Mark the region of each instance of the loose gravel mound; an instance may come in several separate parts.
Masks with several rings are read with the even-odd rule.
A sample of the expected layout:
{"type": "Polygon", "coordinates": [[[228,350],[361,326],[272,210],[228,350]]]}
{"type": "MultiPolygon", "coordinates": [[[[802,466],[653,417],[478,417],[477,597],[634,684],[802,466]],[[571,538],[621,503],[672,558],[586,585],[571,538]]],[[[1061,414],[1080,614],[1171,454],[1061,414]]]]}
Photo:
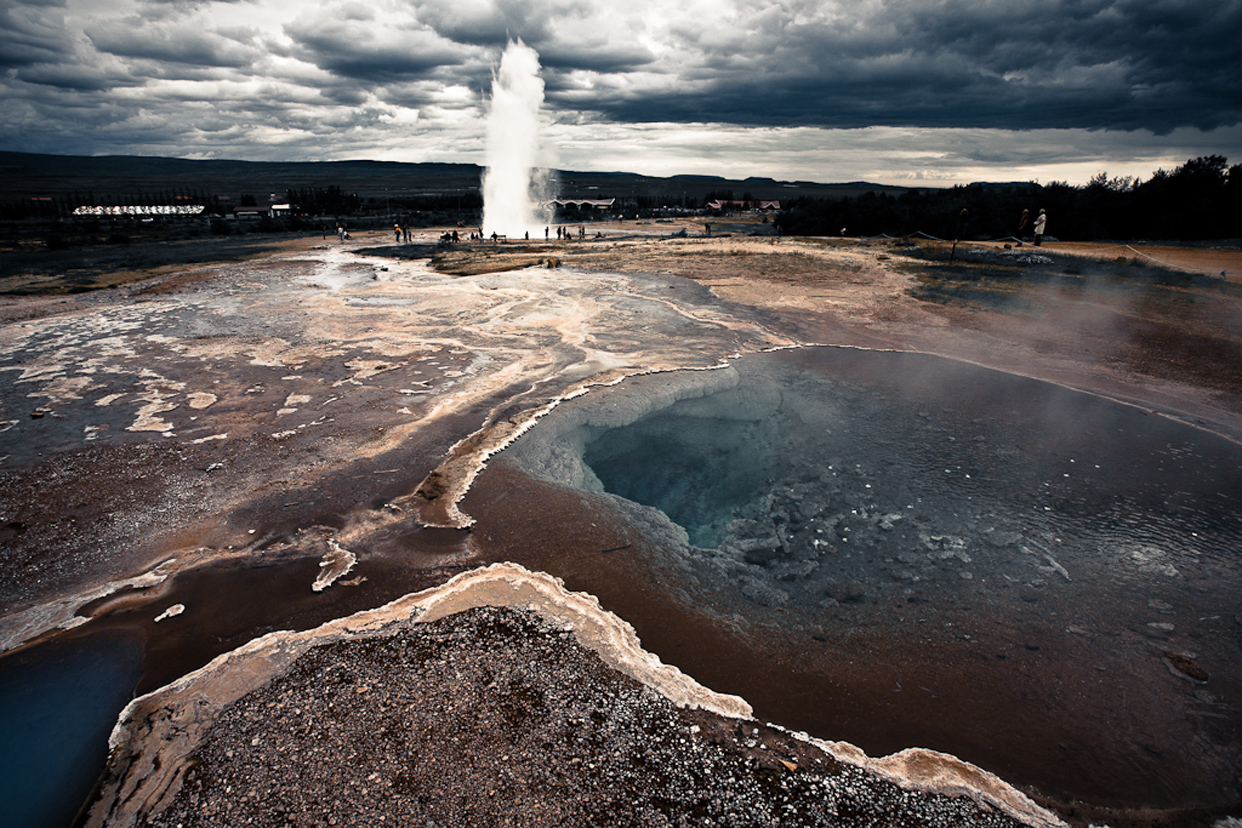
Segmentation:
{"type": "Polygon", "coordinates": [[[192,757],[179,792],[163,811],[141,824],[156,826],[258,825],[263,826],[435,825],[594,826],[818,826],[992,826],[1021,824],[969,799],[904,791],[781,731],[758,724],[680,708],[642,684],[607,667],[596,653],[576,644],[573,633],[528,611],[483,607],[410,628],[390,637],[338,642],[309,650],[286,674],[239,700],[222,714],[192,757]]]}

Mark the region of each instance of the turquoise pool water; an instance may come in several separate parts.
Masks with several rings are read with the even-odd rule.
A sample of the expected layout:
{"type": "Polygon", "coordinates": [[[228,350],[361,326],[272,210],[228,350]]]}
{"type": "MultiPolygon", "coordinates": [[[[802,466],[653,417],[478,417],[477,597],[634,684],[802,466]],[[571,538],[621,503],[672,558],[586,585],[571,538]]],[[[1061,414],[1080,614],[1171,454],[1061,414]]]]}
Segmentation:
{"type": "Polygon", "coordinates": [[[142,645],[136,636],[101,633],[65,642],[52,644],[0,659],[0,824],[9,828],[64,828],[69,826],[94,785],[107,757],[107,739],[120,711],[130,699],[141,674],[142,645]]]}

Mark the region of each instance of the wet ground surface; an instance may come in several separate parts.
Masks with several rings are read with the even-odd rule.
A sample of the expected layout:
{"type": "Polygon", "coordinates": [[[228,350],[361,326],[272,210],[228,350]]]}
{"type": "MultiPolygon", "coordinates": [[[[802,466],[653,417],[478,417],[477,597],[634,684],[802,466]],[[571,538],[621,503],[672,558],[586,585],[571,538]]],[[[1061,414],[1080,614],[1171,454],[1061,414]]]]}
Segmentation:
{"type": "MultiPolygon", "coordinates": [[[[968,675],[1003,689],[990,716],[1018,715],[1022,727],[1043,728],[1046,706],[1074,709],[1076,675],[1049,676],[1046,650],[1026,648],[1036,621],[972,629],[970,644],[921,605],[922,628],[904,643],[868,634],[868,606],[844,580],[827,626],[782,624],[783,605],[732,630],[711,606],[693,610],[669,579],[659,521],[528,477],[494,460],[461,504],[471,529],[425,529],[419,516],[435,504],[413,494],[433,470],[476,445],[483,460],[536,420],[551,401],[641,372],[718,366],[727,356],[812,341],[931,350],[1103,391],[1237,437],[1239,404],[1233,387],[1133,354],[1125,326],[1110,326],[1107,341],[1096,336],[1099,299],[1079,303],[1058,294],[1056,306],[1092,311],[1058,318],[913,299],[911,278],[892,265],[901,254],[891,248],[729,239],[637,240],[576,244],[583,261],[557,250],[560,266],[497,271],[507,254],[489,249],[480,275],[443,276],[417,260],[364,256],[319,244],[263,262],[220,266],[204,276],[55,300],[15,300],[6,306],[0,344],[0,592],[7,647],[52,628],[75,610],[101,616],[89,626],[141,627],[149,642],[143,687],[155,686],[269,629],[305,628],[434,583],[490,559],[513,559],[562,576],[638,626],[645,645],[711,687],[745,694],[762,717],[813,703],[788,705],[789,694],[831,699],[833,714],[791,723],[886,750],[933,737],[952,741],[960,720],[944,716],[941,692],[966,685],[955,659],[926,659],[929,648],[947,647],[987,665],[968,675]],[[330,587],[313,593],[321,562],[338,546],[358,558],[330,587]],[[173,577],[110,593],[104,585],[169,562],[173,577]],[[827,683],[800,683],[816,646],[839,664],[827,683]],[[756,628],[787,644],[757,649],[756,628]],[[902,668],[890,675],[864,667],[874,660],[902,668]],[[711,647],[733,648],[738,659],[716,658],[711,647]],[[893,721],[924,723],[915,736],[893,721]],[[895,705],[906,708],[900,717],[876,715],[895,705]],[[177,604],[183,613],[153,620],[177,604]]],[[[1141,726],[1155,703],[1207,692],[1193,711],[1209,733],[1236,726],[1238,712],[1219,687],[1213,644],[1174,642],[1186,662],[1155,654],[1174,647],[1153,627],[1140,671],[1156,670],[1143,702],[1121,706],[1132,727],[1141,726]],[[1193,685],[1196,664],[1212,676],[1206,686],[1193,685]]],[[[1171,329],[1188,297],[1199,317],[1239,319],[1229,293],[1191,286],[1144,304],[1128,294],[1108,312],[1171,329]]],[[[1036,602],[1019,602],[1045,621],[1065,656],[1091,658],[1100,631],[1069,633],[1036,602]]],[[[1106,760],[1080,735],[1065,743],[1087,775],[1106,760]]],[[[1011,742],[975,740],[981,763],[1011,761],[1011,742]]],[[[946,548],[891,569],[923,577],[928,555],[946,548]]],[[[1224,614],[1220,636],[1237,644],[1237,621],[1224,614]]],[[[750,596],[719,594],[711,600],[758,607],[750,596]]],[[[1149,606],[1180,635],[1188,625],[1149,606]]],[[[547,263],[548,251],[512,254],[547,263]]],[[[1158,766],[1171,741],[1152,745],[1158,766]]],[[[1029,765],[1064,759],[1040,753],[1029,765]]],[[[914,588],[887,574],[895,589],[914,588]]],[[[1035,307],[1049,298],[1037,285],[1035,307]]],[[[1167,600],[1172,615],[1188,608],[1167,600]]]]}
{"type": "Polygon", "coordinates": [[[114,288],[141,279],[178,272],[180,281],[190,281],[185,269],[201,264],[211,265],[230,260],[243,261],[275,254],[291,239],[280,235],[258,234],[246,236],[174,239],[145,238],[143,232],[78,237],[59,236],[48,240],[34,239],[5,250],[0,257],[0,296],[62,296],[114,288]]]}
{"type": "Polygon", "coordinates": [[[0,367],[3,476],[10,500],[3,516],[7,550],[0,563],[0,598],[11,609],[119,567],[132,569],[170,553],[167,537],[152,544],[151,534],[176,526],[191,536],[180,540],[219,551],[261,548],[277,535],[323,522],[339,525],[351,508],[368,509],[415,487],[453,442],[468,435],[493,413],[509,415],[547,403],[571,383],[609,371],[710,365],[729,352],[786,342],[750,322],[731,322],[696,285],[620,275],[609,280],[547,268],[464,280],[437,275],[420,262],[381,264],[325,247],[303,257],[225,268],[207,285],[148,300],[93,303],[85,309],[7,325],[0,367]],[[662,355],[657,347],[668,336],[683,346],[662,355]],[[62,484],[91,479],[90,489],[62,484]],[[367,460],[392,452],[383,464],[367,460]],[[103,485],[110,497],[92,496],[103,485]]]}

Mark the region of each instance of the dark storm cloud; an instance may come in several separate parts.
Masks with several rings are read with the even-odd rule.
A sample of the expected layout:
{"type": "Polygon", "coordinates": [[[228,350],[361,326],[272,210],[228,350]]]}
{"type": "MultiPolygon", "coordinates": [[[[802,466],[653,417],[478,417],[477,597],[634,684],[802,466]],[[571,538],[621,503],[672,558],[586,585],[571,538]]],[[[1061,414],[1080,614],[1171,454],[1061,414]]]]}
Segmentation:
{"type": "Polygon", "coordinates": [[[127,75],[104,72],[95,67],[72,64],[40,64],[23,68],[15,73],[15,78],[26,84],[87,93],[104,91],[120,86],[135,84],[134,80],[127,75]]]}
{"type": "Polygon", "coordinates": [[[655,58],[649,49],[641,45],[623,44],[613,44],[604,40],[598,43],[549,43],[539,51],[541,65],[549,70],[582,71],[605,73],[624,72],[637,69],[655,63],[655,58]]]}
{"type": "Polygon", "coordinates": [[[1086,164],[1118,147],[1124,157],[1168,166],[1170,147],[1201,154],[1200,142],[1232,156],[1242,109],[1242,0],[681,0],[323,0],[312,4],[278,0],[0,0],[0,149],[127,152],[133,146],[169,154],[260,158],[371,157],[428,158],[479,146],[492,80],[507,42],[518,38],[538,51],[546,93],[545,111],[568,155],[630,168],[630,156],[669,174],[688,163],[718,166],[731,158],[774,159],[799,171],[809,153],[837,171],[847,140],[862,160],[893,150],[880,175],[937,177],[955,168],[1009,167],[1019,179],[1036,176],[1035,162],[1086,164]]]}
{"type": "Polygon", "coordinates": [[[361,12],[351,20],[316,15],[304,17],[285,27],[285,33],[296,43],[295,56],[340,77],[368,83],[414,80],[452,70],[467,59],[467,50],[427,29],[402,26],[371,25],[374,19],[361,12]]]}
{"type": "Polygon", "coordinates": [[[260,50],[244,36],[237,38],[203,30],[192,21],[160,25],[142,25],[139,20],[130,19],[111,22],[86,29],[85,34],[98,51],[119,57],[152,61],[158,63],[174,63],[205,67],[246,67],[261,56],[260,50]]]}
{"type": "Polygon", "coordinates": [[[1109,3],[1096,0],[1047,0],[1040,4],[951,1],[883,4],[869,13],[799,22],[796,11],[755,13],[734,33],[683,24],[676,32],[689,56],[678,75],[685,83],[652,90],[632,89],[598,95],[594,101],[573,97],[573,106],[590,108],[619,121],[703,121],[758,125],[993,127],[1016,129],[1067,127],[1168,130],[1187,125],[1207,129],[1239,122],[1242,96],[1242,3],[1196,0],[1109,3]]]}
{"type": "Polygon", "coordinates": [[[7,69],[60,60],[72,50],[72,40],[65,27],[63,7],[56,3],[25,3],[18,2],[0,6],[0,69],[7,69]]]}
{"type": "Polygon", "coordinates": [[[503,47],[509,39],[519,38],[531,45],[546,43],[554,29],[553,22],[559,11],[552,3],[524,0],[499,0],[495,2],[461,3],[450,0],[429,0],[413,4],[413,11],[416,18],[445,37],[460,43],[483,46],[503,47]]]}

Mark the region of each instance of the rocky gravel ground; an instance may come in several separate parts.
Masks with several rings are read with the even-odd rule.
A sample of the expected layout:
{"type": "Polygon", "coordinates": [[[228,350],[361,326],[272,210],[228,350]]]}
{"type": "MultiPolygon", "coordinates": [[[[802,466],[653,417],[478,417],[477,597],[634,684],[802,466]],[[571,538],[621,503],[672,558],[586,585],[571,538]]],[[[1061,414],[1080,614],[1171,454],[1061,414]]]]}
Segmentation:
{"type": "Polygon", "coordinates": [[[597,655],[574,642],[573,634],[525,611],[484,607],[419,626],[388,638],[336,643],[309,651],[287,673],[228,707],[199,747],[172,803],[143,823],[154,826],[467,826],[997,826],[1020,824],[975,800],[907,791],[862,772],[775,728],[679,708],[647,687],[606,667],[597,655]]]}

